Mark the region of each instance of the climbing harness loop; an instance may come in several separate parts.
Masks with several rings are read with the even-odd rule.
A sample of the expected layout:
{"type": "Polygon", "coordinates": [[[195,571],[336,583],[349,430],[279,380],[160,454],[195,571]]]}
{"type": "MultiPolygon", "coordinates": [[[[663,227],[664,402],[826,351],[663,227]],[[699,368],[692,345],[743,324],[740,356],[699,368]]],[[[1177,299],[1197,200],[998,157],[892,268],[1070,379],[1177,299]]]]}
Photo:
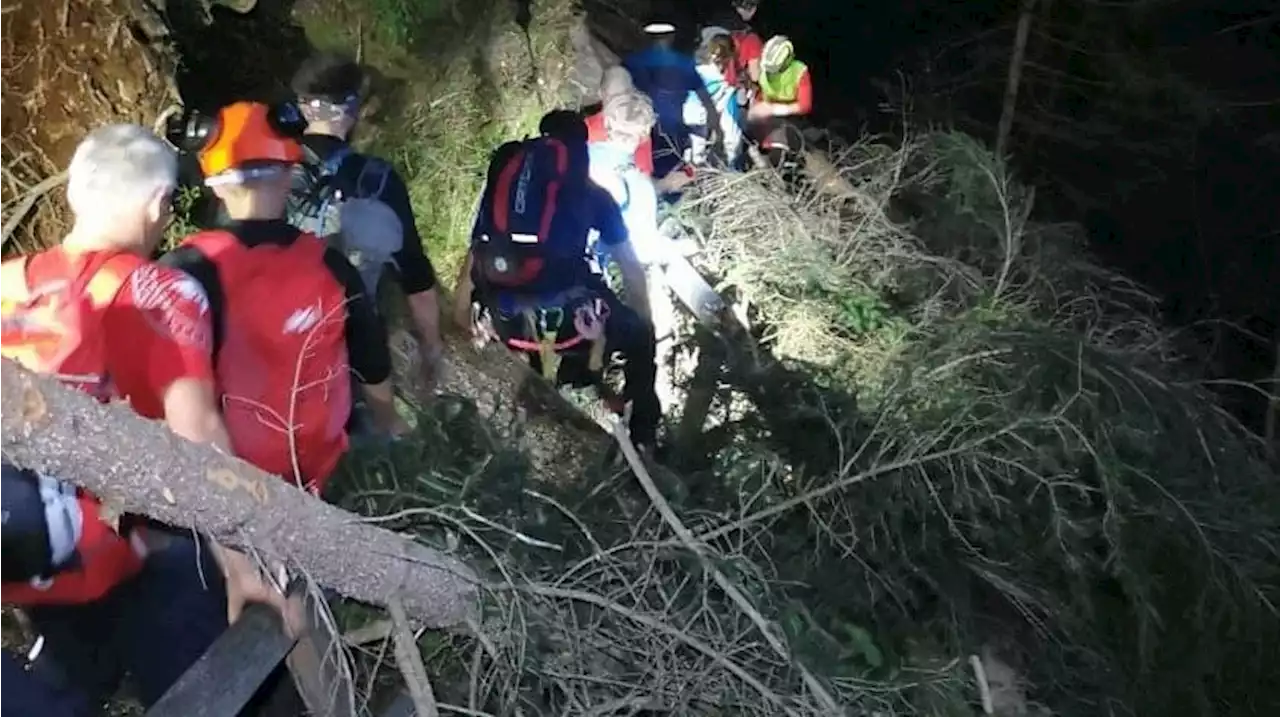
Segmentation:
{"type": "Polygon", "coordinates": [[[591,344],[589,354],[589,370],[595,375],[603,370],[605,347],[605,325],[610,313],[608,305],[601,299],[597,297],[590,302],[577,307],[574,312],[574,325],[577,335],[591,344]]]}
{"type": "Polygon", "coordinates": [[[529,353],[538,353],[541,366],[541,376],[554,383],[558,375],[562,354],[585,343],[589,344],[589,368],[594,374],[603,370],[605,350],[605,324],[610,314],[609,304],[597,297],[593,297],[567,311],[565,306],[527,306],[518,310],[524,325],[524,337],[510,337],[505,342],[509,348],[529,353]],[[565,326],[566,318],[572,322],[573,335],[560,341],[561,329],[565,326]]]}
{"type": "Polygon", "coordinates": [[[523,312],[528,340],[513,339],[509,343],[512,347],[528,351],[532,349],[538,353],[540,360],[541,373],[544,379],[554,382],[559,370],[560,358],[558,351],[564,349],[557,340],[564,317],[564,309],[556,308],[528,308],[523,312]]]}

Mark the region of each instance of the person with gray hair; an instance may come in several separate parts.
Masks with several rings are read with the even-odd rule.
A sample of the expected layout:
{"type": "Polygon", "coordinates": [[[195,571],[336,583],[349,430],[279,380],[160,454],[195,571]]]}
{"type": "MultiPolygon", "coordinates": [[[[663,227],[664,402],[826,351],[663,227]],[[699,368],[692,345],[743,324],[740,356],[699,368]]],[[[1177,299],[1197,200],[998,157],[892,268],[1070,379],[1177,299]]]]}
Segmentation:
{"type": "Polygon", "coordinates": [[[606,141],[592,144],[589,149],[591,176],[594,182],[609,191],[620,208],[630,237],[630,241],[642,263],[647,265],[653,261],[661,246],[661,238],[657,234],[657,195],[652,178],[637,169],[633,160],[635,149],[649,136],[657,120],[652,101],[637,90],[613,96],[605,102],[602,112],[606,129],[606,141]]]}
{"type": "Polygon", "coordinates": [[[648,97],[634,90],[614,94],[606,100],[602,108],[607,138],[609,142],[637,145],[650,133],[656,121],[656,116],[652,102],[648,97]]]}
{"type": "MultiPolygon", "coordinates": [[[[584,120],[588,134],[588,142],[592,144],[607,141],[608,135],[605,124],[605,113],[603,107],[613,97],[635,92],[629,71],[623,66],[613,66],[605,70],[600,89],[601,110],[584,116],[584,120]]],[[[654,167],[653,160],[653,147],[651,137],[645,137],[636,145],[633,157],[635,166],[647,175],[652,176],[654,167]]]]}
{"type": "Polygon", "coordinates": [[[67,240],[73,244],[87,243],[99,247],[105,245],[136,253],[149,254],[161,237],[168,222],[171,194],[177,185],[177,160],[174,151],[150,131],[140,126],[128,124],[117,124],[103,127],[89,134],[75,151],[68,170],[67,200],[75,217],[75,225],[67,240]]]}
{"type": "MultiPolygon", "coordinates": [[[[672,241],[659,230],[658,201],[659,186],[647,175],[637,170],[629,158],[634,147],[648,139],[657,119],[652,101],[642,93],[632,91],[614,96],[605,102],[603,111],[607,133],[607,141],[590,146],[590,174],[593,181],[609,193],[619,208],[636,256],[646,270],[650,322],[655,332],[655,349],[662,347],[673,330],[675,315],[666,278],[666,268],[672,257],[672,241]]],[[[596,246],[597,263],[604,267],[609,257],[605,247],[596,246]]],[[[683,172],[674,172],[665,179],[689,176],[683,172]]],[[[659,376],[665,373],[665,362],[659,362],[659,376]]]]}
{"type": "MultiPolygon", "coordinates": [[[[127,400],[142,417],[164,420],[176,435],[231,450],[216,398],[210,347],[212,328],[208,297],[190,276],[149,260],[171,218],[171,196],[178,182],[175,152],[147,128],[118,123],[91,132],[77,148],[68,168],[67,198],[74,215],[72,230],[58,246],[0,264],[3,317],[2,355],[37,373],[52,375],[102,401],[127,400]]],[[[263,584],[242,554],[197,542],[186,529],[170,529],[131,515],[109,520],[95,498],[74,486],[5,461],[2,468],[4,603],[22,607],[41,637],[31,670],[24,670],[13,655],[4,655],[3,710],[14,714],[84,714],[114,693],[123,671],[131,673],[144,706],[152,704],[206,650],[246,599],[284,605],[283,597],[263,584]],[[226,595],[214,587],[219,574],[226,574],[226,595]]]]}

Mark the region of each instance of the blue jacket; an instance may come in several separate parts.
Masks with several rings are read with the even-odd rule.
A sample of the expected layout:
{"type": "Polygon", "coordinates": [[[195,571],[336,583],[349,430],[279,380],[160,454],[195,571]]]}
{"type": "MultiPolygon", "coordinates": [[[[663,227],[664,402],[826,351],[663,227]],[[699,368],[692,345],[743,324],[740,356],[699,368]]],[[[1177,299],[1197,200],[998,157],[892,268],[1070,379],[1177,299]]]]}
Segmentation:
{"type": "Polygon", "coordinates": [[[651,97],[660,126],[667,128],[675,128],[683,125],[683,109],[685,101],[689,94],[703,88],[704,84],[697,70],[694,58],[671,49],[653,46],[628,56],[622,64],[631,75],[635,88],[651,97]]]}

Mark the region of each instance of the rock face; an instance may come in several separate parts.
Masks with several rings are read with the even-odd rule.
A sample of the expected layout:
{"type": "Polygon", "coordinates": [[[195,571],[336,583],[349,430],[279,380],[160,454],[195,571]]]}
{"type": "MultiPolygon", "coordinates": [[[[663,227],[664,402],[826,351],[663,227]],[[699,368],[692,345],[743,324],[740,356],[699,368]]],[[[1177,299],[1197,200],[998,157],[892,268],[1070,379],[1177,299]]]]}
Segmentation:
{"type": "MultiPolygon", "coordinates": [[[[162,109],[178,99],[172,79],[175,62],[154,9],[139,0],[69,0],[65,2],[27,2],[6,4],[3,20],[3,159],[5,170],[3,200],[7,210],[34,185],[65,168],[77,143],[88,130],[103,123],[123,121],[151,124],[162,109]]],[[[64,230],[61,210],[48,197],[36,206],[13,238],[15,246],[27,247],[55,242],[64,230]]]]}

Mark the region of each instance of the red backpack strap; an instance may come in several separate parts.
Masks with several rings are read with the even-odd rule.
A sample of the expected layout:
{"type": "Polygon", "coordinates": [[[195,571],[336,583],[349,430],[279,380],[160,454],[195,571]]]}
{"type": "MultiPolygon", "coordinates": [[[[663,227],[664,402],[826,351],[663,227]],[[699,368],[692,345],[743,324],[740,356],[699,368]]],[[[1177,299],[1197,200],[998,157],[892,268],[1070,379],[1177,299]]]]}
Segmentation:
{"type": "Polygon", "coordinates": [[[193,234],[183,241],[182,246],[191,246],[197,249],[211,259],[213,254],[230,245],[234,245],[238,240],[232,232],[222,229],[210,229],[193,234]]]}
{"type": "Polygon", "coordinates": [[[12,304],[17,304],[25,302],[30,298],[30,288],[27,276],[28,256],[22,256],[0,262],[0,292],[6,312],[12,304]]]}
{"type": "Polygon", "coordinates": [[[179,247],[192,249],[199,253],[214,269],[212,275],[193,276],[204,289],[208,297],[213,331],[213,342],[212,357],[216,365],[225,334],[226,295],[224,289],[226,279],[221,261],[225,252],[239,245],[239,239],[230,231],[222,229],[212,229],[199,232],[186,238],[179,247]]]}
{"type": "Polygon", "coordinates": [[[94,308],[104,308],[111,304],[133,272],[148,262],[145,258],[134,254],[123,252],[111,256],[103,262],[86,283],[85,294],[94,308]]]}

